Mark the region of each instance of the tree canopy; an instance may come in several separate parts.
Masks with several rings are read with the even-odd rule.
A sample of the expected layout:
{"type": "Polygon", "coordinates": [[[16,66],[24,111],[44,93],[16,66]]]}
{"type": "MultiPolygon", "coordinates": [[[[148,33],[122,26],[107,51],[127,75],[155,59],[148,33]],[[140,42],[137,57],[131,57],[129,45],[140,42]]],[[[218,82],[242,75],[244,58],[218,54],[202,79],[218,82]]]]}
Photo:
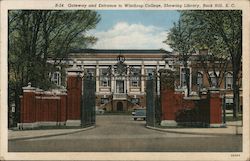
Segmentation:
{"type": "Polygon", "coordinates": [[[16,105],[23,86],[26,86],[28,82],[31,82],[33,86],[45,89],[51,88],[53,85],[50,80],[49,73],[61,69],[56,68],[61,64],[62,60],[66,59],[70,50],[74,48],[85,48],[97,41],[95,37],[87,35],[87,31],[94,29],[100,20],[100,16],[96,11],[86,10],[66,10],[62,11],[58,10],[10,10],[8,14],[8,23],[9,27],[8,34],[8,49],[9,83],[9,100],[15,98],[16,105]],[[48,60],[52,60],[49,64],[48,60]]]}
{"type": "MultiPolygon", "coordinates": [[[[210,60],[215,61],[221,61],[221,68],[226,69],[228,60],[230,60],[231,65],[233,69],[233,81],[234,103],[234,116],[236,116],[236,111],[239,106],[239,90],[240,78],[242,59],[242,11],[238,10],[200,10],[198,11],[180,11],[181,15],[178,24],[174,24],[174,27],[170,31],[166,41],[165,42],[171,46],[175,51],[179,52],[182,58],[185,57],[184,61],[188,60],[190,52],[199,50],[204,49],[208,49],[210,56],[210,60]]],[[[202,56],[200,61],[205,60],[202,56]]],[[[223,75],[219,75],[216,77],[223,77],[223,75]]]]}

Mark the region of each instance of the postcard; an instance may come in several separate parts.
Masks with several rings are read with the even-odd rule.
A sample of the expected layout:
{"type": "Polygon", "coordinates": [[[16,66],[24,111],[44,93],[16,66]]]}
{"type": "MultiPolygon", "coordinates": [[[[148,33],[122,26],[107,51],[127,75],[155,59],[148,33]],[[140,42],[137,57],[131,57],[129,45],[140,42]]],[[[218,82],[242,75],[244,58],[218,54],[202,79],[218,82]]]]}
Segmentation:
{"type": "Polygon", "coordinates": [[[249,160],[249,71],[250,67],[249,54],[249,34],[250,28],[249,18],[250,4],[248,0],[234,1],[217,1],[187,0],[182,1],[156,0],[145,1],[83,0],[70,1],[62,0],[53,1],[45,0],[36,1],[32,0],[2,0],[1,5],[1,51],[0,62],[1,84],[0,91],[1,111],[0,115],[1,141],[0,160],[238,160],[249,160]]]}

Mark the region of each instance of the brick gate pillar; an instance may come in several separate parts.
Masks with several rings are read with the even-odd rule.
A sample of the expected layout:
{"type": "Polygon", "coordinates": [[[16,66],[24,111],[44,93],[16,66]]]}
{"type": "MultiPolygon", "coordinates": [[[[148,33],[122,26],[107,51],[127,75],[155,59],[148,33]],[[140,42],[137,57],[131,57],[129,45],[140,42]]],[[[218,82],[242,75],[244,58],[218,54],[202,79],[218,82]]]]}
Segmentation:
{"type": "Polygon", "coordinates": [[[36,111],[35,92],[36,88],[32,87],[30,82],[27,87],[23,87],[23,96],[21,102],[21,123],[17,126],[22,129],[25,128],[32,128],[37,126],[36,121],[36,111]]]}
{"type": "Polygon", "coordinates": [[[177,124],[175,120],[175,113],[177,109],[175,102],[175,89],[174,82],[175,84],[174,72],[170,70],[161,70],[160,73],[160,90],[161,106],[162,114],[161,121],[161,125],[164,126],[177,126],[177,124]]]}
{"type": "Polygon", "coordinates": [[[222,98],[220,97],[220,93],[219,89],[209,89],[208,92],[209,92],[209,96],[208,99],[209,97],[210,113],[210,127],[219,127],[223,126],[222,119],[222,98]]]}
{"type": "Polygon", "coordinates": [[[66,126],[80,126],[81,124],[81,106],[82,88],[82,69],[78,68],[77,67],[75,62],[73,66],[73,67],[67,69],[67,117],[66,126]]]}

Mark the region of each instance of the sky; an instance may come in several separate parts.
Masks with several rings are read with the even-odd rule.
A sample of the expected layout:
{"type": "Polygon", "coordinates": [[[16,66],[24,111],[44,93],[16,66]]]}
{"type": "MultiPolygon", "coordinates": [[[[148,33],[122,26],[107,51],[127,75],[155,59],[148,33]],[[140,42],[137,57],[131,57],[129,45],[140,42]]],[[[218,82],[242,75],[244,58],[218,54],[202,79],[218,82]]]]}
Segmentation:
{"type": "Polygon", "coordinates": [[[177,11],[163,10],[100,10],[96,11],[101,15],[101,21],[97,25],[96,29],[89,31],[90,34],[98,38],[97,43],[91,48],[98,49],[163,49],[171,51],[170,47],[162,42],[167,38],[167,34],[169,30],[173,25],[179,18],[179,14],[177,11]]]}

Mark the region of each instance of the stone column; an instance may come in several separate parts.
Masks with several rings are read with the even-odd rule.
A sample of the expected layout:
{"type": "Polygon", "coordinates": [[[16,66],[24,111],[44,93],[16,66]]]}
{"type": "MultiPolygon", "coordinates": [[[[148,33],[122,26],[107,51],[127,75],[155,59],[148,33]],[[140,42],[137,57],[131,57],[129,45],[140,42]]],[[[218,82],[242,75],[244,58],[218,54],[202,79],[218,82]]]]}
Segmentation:
{"type": "Polygon", "coordinates": [[[67,118],[66,125],[69,126],[80,126],[81,124],[80,118],[81,108],[82,87],[82,79],[81,75],[82,73],[82,69],[76,67],[76,64],[73,64],[75,65],[71,68],[67,69],[67,118]]]}
{"type": "Polygon", "coordinates": [[[111,81],[110,79],[111,83],[110,85],[111,87],[111,91],[110,89],[111,95],[111,111],[115,110],[114,109],[114,104],[113,99],[115,91],[115,82],[114,71],[114,67],[115,66],[111,65],[111,79],[110,77],[111,81]]]}
{"type": "Polygon", "coordinates": [[[36,88],[32,87],[30,82],[27,87],[23,87],[23,94],[22,103],[23,103],[21,107],[21,123],[17,126],[22,129],[25,128],[33,128],[37,126],[36,121],[36,112],[35,95],[36,95],[35,92],[36,88]]]}
{"type": "Polygon", "coordinates": [[[177,126],[177,124],[175,120],[175,113],[178,109],[178,107],[176,107],[175,100],[175,89],[174,84],[175,80],[173,71],[169,70],[162,70],[160,73],[161,85],[160,89],[161,99],[161,108],[162,112],[161,125],[164,126],[177,126]]]}
{"type": "Polygon", "coordinates": [[[142,61],[141,70],[141,79],[140,77],[141,81],[141,93],[143,93],[144,95],[145,90],[145,86],[144,81],[145,83],[145,76],[144,78],[145,72],[144,74],[145,70],[144,65],[144,61],[142,61]]]}
{"type": "Polygon", "coordinates": [[[97,60],[96,65],[96,93],[98,94],[99,93],[100,79],[100,74],[99,67],[99,63],[97,60]]]}
{"type": "Polygon", "coordinates": [[[114,73],[114,67],[112,64],[111,69],[111,74],[112,72],[111,76],[112,74],[111,79],[111,92],[112,94],[115,93],[115,77],[113,77],[114,73]]]}
{"type": "Polygon", "coordinates": [[[210,113],[210,127],[220,127],[224,126],[222,120],[222,98],[220,96],[220,90],[215,88],[212,88],[208,90],[209,94],[209,95],[208,99],[209,97],[210,113]]]}
{"type": "MultiPolygon", "coordinates": [[[[127,88],[126,86],[127,91],[127,95],[130,91],[130,82],[129,71],[128,69],[127,71],[127,75],[126,84],[127,88]]],[[[129,70],[129,65],[128,64],[128,68],[129,70]]]]}
{"type": "Polygon", "coordinates": [[[160,67],[159,69],[159,62],[157,62],[156,73],[157,78],[156,76],[157,80],[157,95],[160,95],[160,84],[159,71],[160,67]]]}

